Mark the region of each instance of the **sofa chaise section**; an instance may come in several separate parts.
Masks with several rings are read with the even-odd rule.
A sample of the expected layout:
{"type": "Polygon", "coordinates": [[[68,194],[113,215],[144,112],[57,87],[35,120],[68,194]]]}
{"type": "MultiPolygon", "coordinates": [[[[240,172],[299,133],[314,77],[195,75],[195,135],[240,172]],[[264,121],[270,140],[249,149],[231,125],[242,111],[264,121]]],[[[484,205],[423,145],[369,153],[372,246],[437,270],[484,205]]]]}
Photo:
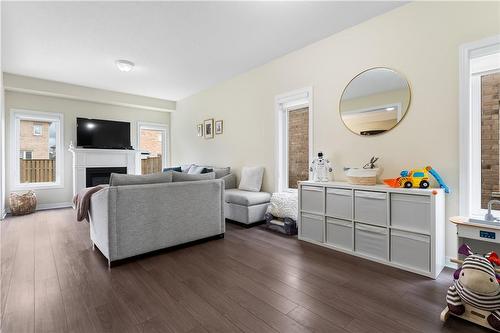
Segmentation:
{"type": "Polygon", "coordinates": [[[93,242],[108,260],[110,266],[115,261],[174,246],[216,236],[223,236],[225,231],[224,214],[224,181],[220,179],[209,180],[138,185],[111,186],[94,194],[91,199],[90,222],[90,235],[93,242]]]}

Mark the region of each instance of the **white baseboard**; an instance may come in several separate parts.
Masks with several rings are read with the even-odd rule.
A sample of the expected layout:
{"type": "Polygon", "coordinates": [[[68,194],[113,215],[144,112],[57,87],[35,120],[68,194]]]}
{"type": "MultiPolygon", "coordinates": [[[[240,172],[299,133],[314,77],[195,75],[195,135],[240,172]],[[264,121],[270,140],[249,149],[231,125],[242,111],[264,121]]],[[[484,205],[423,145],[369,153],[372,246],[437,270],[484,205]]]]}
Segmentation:
{"type": "Polygon", "coordinates": [[[458,267],[459,266],[455,263],[451,262],[450,258],[451,259],[454,257],[446,256],[446,259],[445,266],[453,269],[457,269],[458,267]]]}
{"type": "Polygon", "coordinates": [[[72,207],[72,203],[70,202],[64,202],[60,203],[44,204],[38,204],[36,210],[45,210],[54,209],[67,208],[72,207]]]}
{"type": "MultiPolygon", "coordinates": [[[[55,209],[66,208],[68,208],[73,206],[71,202],[63,202],[59,203],[41,204],[37,204],[36,211],[55,209]]],[[[11,209],[7,208],[5,214],[10,214],[10,210],[11,209]]]]}

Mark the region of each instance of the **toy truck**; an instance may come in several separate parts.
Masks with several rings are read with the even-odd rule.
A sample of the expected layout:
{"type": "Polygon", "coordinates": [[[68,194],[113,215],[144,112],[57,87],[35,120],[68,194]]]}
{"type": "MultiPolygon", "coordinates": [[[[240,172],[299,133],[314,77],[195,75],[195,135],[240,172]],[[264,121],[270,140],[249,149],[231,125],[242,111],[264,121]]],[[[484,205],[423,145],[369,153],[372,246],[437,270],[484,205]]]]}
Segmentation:
{"type": "Polygon", "coordinates": [[[385,179],[384,183],[392,187],[396,187],[413,188],[413,187],[424,188],[424,189],[429,188],[430,184],[429,179],[429,173],[433,176],[441,187],[445,190],[445,193],[449,193],[449,189],[435,169],[430,166],[420,169],[404,170],[400,173],[400,177],[391,179],[385,179]]]}

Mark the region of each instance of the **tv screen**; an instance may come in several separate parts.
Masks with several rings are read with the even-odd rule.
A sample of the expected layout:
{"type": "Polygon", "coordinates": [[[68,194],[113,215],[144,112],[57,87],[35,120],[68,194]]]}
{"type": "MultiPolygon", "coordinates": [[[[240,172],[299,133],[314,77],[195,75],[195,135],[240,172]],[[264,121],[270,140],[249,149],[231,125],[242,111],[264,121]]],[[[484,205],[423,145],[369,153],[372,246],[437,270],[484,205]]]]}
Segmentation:
{"type": "Polygon", "coordinates": [[[85,148],[114,149],[131,149],[130,138],[130,123],[126,122],[112,121],[95,119],[77,118],[77,146],[85,148]]]}

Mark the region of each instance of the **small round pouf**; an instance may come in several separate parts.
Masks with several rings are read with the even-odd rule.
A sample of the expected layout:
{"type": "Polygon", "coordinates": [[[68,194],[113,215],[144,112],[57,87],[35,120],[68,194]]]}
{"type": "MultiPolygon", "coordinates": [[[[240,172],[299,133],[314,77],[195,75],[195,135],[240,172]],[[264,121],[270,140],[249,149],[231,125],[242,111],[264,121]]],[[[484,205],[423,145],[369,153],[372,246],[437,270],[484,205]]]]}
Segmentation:
{"type": "Polygon", "coordinates": [[[36,194],[31,190],[26,193],[22,194],[15,193],[11,193],[9,197],[9,203],[12,216],[13,215],[24,215],[32,213],[36,210],[37,202],[36,194]]]}

